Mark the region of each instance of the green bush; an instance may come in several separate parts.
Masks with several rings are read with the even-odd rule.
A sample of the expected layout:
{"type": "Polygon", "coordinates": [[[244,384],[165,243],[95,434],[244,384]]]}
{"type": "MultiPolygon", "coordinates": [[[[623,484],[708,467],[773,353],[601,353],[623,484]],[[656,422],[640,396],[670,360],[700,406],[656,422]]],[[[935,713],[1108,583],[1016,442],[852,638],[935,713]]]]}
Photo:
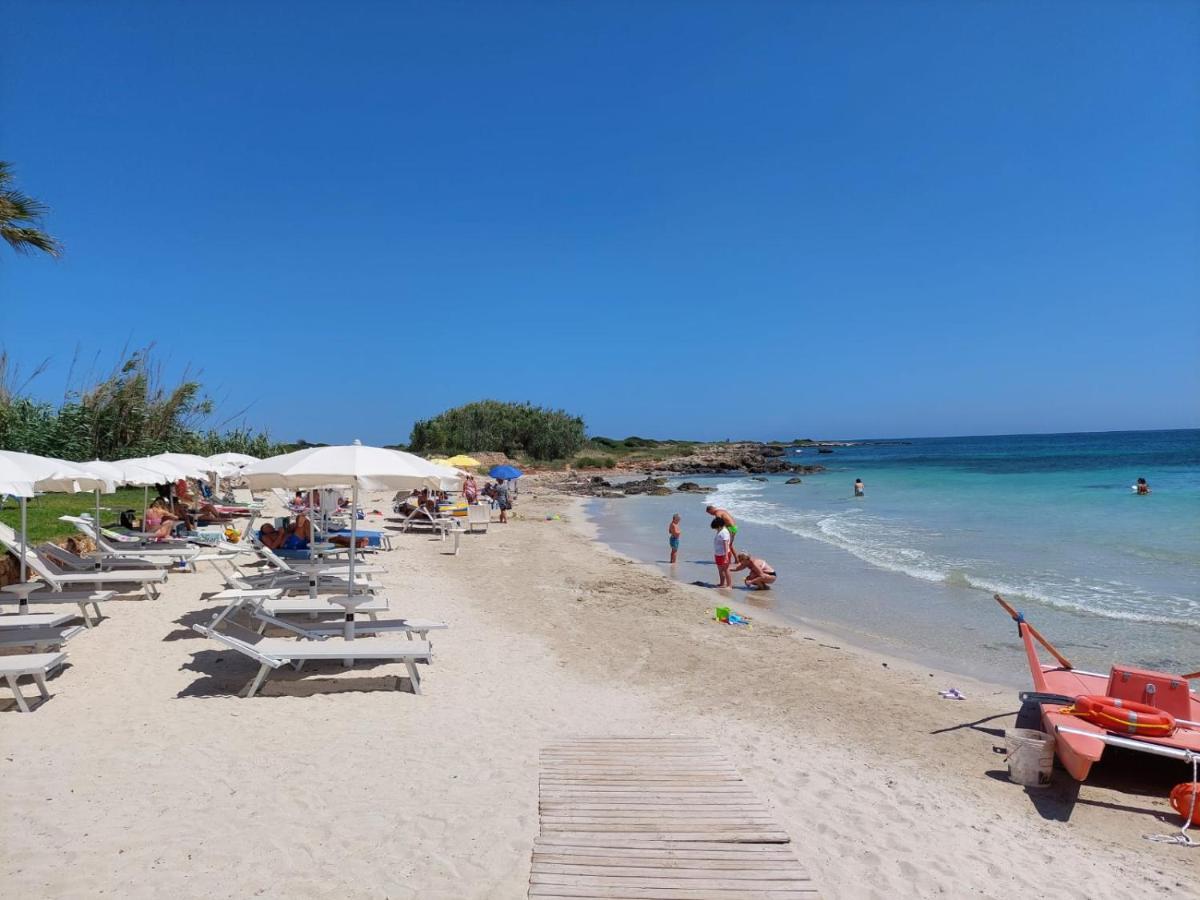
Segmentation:
{"type": "Polygon", "coordinates": [[[71,460],[114,459],[168,452],[186,452],[205,456],[230,451],[268,457],[280,451],[265,432],[255,432],[242,425],[226,431],[202,427],[215,411],[212,401],[203,396],[201,384],[187,379],[170,388],[163,385],[158,368],[152,361],[149,347],[126,356],[105,378],[91,385],[69,390],[59,406],[22,395],[31,378],[19,384],[15,367],[10,366],[6,353],[0,352],[0,448],[71,460]]]}
{"type": "Polygon", "coordinates": [[[448,410],[430,419],[415,422],[409,443],[412,452],[424,455],[439,453],[449,455],[474,452],[502,452],[511,457],[526,456],[535,460],[553,460],[571,456],[585,444],[585,427],[583,419],[560,410],[552,410],[531,405],[484,400],[448,410]]]}
{"type": "Polygon", "coordinates": [[[580,456],[573,461],[576,468],[613,468],[615,465],[614,458],[608,457],[580,456]]]}

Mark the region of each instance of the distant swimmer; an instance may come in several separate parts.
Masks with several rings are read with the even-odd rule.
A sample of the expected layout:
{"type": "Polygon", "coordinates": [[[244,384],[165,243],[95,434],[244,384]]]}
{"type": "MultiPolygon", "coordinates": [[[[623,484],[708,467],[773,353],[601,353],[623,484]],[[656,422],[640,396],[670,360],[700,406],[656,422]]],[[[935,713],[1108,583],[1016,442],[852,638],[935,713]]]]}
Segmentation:
{"type": "Polygon", "coordinates": [[[865,486],[861,478],[856,478],[853,488],[855,497],[865,497],[865,486]]]}
{"type": "Polygon", "coordinates": [[[1136,493],[1140,495],[1147,495],[1151,493],[1148,483],[1144,477],[1139,477],[1134,488],[1136,493]]]}
{"type": "Polygon", "coordinates": [[[749,570],[744,582],[748,587],[758,590],[768,590],[771,584],[777,580],[777,573],[765,560],[751,557],[748,553],[736,553],[737,565],[731,568],[730,572],[749,570]]]}
{"type": "Polygon", "coordinates": [[[733,551],[734,541],[739,530],[734,518],[727,510],[710,505],[706,506],[706,513],[722,520],[728,532],[730,539],[730,550],[733,551]]]}
{"type": "Polygon", "coordinates": [[[680,545],[681,529],[680,524],[681,516],[677,513],[673,515],[669,524],[668,529],[670,553],[670,563],[674,565],[677,561],[677,555],[680,545]]]}

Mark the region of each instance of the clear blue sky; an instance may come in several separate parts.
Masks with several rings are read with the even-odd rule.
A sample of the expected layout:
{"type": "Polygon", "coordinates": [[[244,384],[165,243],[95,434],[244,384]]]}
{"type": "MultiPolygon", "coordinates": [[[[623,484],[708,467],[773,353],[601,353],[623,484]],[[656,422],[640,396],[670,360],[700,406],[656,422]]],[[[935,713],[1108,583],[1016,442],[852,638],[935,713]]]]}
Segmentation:
{"type": "Polygon", "coordinates": [[[227,411],[250,405],[249,419],[285,439],[386,442],[406,438],[413,419],[483,396],[561,406],[583,415],[594,434],[697,437],[894,436],[1197,426],[1200,418],[1200,6],[1193,2],[600,2],[473,3],[11,2],[2,3],[6,43],[0,61],[0,157],[16,163],[20,186],[53,206],[48,226],[68,247],[61,261],[17,258],[0,247],[0,341],[25,367],[53,358],[37,390],[59,397],[75,350],[110,364],[121,347],[155,341],[174,372],[191,361],[227,411]]]}

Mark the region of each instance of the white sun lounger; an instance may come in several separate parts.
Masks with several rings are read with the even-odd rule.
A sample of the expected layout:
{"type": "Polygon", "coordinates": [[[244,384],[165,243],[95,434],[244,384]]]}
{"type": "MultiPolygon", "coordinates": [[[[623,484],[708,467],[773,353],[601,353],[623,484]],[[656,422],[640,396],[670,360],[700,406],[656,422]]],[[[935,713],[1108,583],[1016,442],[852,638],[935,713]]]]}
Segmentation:
{"type": "MultiPolygon", "coordinates": [[[[206,556],[201,558],[211,563],[221,576],[227,589],[242,590],[276,588],[286,593],[304,592],[314,599],[324,593],[346,593],[350,583],[343,578],[332,577],[331,573],[340,571],[343,567],[337,566],[327,567],[303,574],[293,574],[280,571],[248,574],[236,568],[229,556],[206,556]]],[[[356,579],[358,592],[373,593],[378,589],[378,585],[366,579],[356,579]]]]}
{"type": "Polygon", "coordinates": [[[304,662],[356,660],[395,661],[405,663],[414,693],[420,694],[420,676],[416,666],[417,661],[429,662],[432,651],[427,642],[376,638],[365,638],[352,640],[334,639],[315,641],[264,637],[252,631],[234,626],[224,631],[193,625],[194,630],[260,663],[259,672],[244,693],[247,698],[255,696],[270,671],[289,664],[299,671],[304,662]]]}
{"type": "Polygon", "coordinates": [[[190,566],[195,557],[201,552],[201,548],[194,545],[151,541],[139,541],[123,542],[110,539],[101,529],[98,534],[94,522],[88,518],[64,515],[58,518],[74,525],[80,532],[94,541],[99,551],[112,558],[124,558],[139,557],[164,559],[174,562],[182,562],[190,566]]]}
{"type": "MultiPolygon", "coordinates": [[[[37,552],[53,560],[66,570],[90,572],[97,570],[96,559],[83,557],[55,544],[47,542],[36,547],[37,552]]],[[[167,568],[173,562],[166,558],[152,559],[141,557],[114,557],[104,554],[100,559],[99,570],[104,571],[116,571],[141,568],[142,569],[167,568]]]]}
{"type": "MultiPolygon", "coordinates": [[[[38,590],[28,595],[27,604],[57,604],[76,603],[79,609],[79,614],[87,628],[93,627],[93,613],[97,622],[101,617],[99,603],[110,600],[117,594],[115,590],[105,590],[82,592],[56,592],[38,590]],[[89,605],[93,611],[89,613],[89,605]]],[[[19,599],[14,596],[0,593],[0,603],[20,603],[19,599]]]]}
{"type": "MultiPolygon", "coordinates": [[[[389,633],[404,633],[409,640],[419,639],[427,642],[429,631],[447,629],[447,623],[428,620],[412,619],[377,620],[372,618],[367,621],[354,622],[355,634],[368,635],[377,635],[389,633]]],[[[316,640],[344,635],[344,622],[327,622],[299,623],[288,620],[279,615],[273,614],[260,604],[252,608],[252,615],[265,624],[272,625],[304,638],[316,640]]]]}
{"type": "Polygon", "coordinates": [[[33,614],[18,614],[0,615],[0,631],[10,631],[22,629],[62,625],[77,617],[72,613],[35,613],[33,614]]]}
{"type": "MultiPolygon", "coordinates": [[[[343,623],[347,609],[324,598],[294,597],[284,597],[281,588],[270,589],[233,588],[211,595],[210,600],[227,604],[226,608],[214,617],[210,627],[214,627],[223,621],[230,619],[241,609],[245,607],[251,610],[264,609],[271,616],[306,616],[317,621],[323,616],[329,617],[338,616],[343,623]]],[[[388,601],[384,598],[372,596],[356,604],[355,613],[367,616],[369,620],[374,620],[378,613],[388,610],[388,601]]]]}
{"type": "Polygon", "coordinates": [[[38,627],[14,628],[0,627],[0,647],[30,647],[34,653],[40,653],[59,648],[69,640],[85,630],[83,626],[77,625],[64,628],[60,627],[38,627]]]}
{"type": "Polygon", "coordinates": [[[13,693],[19,710],[27,713],[31,709],[18,688],[18,678],[28,675],[33,677],[44,701],[49,699],[50,695],[45,680],[51,670],[65,662],[67,653],[61,651],[47,653],[0,656],[0,675],[3,675],[13,693]]]}
{"type": "MultiPolygon", "coordinates": [[[[108,571],[66,572],[52,561],[42,557],[34,549],[28,548],[25,558],[30,568],[55,591],[62,591],[69,586],[80,585],[91,585],[94,590],[103,590],[106,584],[123,593],[142,589],[150,599],[157,596],[157,585],[165,582],[168,574],[166,569],[108,571]]],[[[19,557],[19,548],[8,547],[19,557]]],[[[0,537],[0,543],[8,543],[0,537]]]]}
{"type": "Polygon", "coordinates": [[[231,492],[231,496],[235,504],[239,504],[251,509],[253,511],[261,511],[264,505],[264,501],[258,498],[254,497],[253,492],[247,488],[233,488],[231,492]]]}

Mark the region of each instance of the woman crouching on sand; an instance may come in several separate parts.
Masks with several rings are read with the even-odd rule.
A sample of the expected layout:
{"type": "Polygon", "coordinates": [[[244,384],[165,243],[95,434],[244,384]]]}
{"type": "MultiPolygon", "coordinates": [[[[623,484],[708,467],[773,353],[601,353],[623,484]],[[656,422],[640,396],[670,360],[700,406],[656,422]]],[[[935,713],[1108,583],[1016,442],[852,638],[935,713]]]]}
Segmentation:
{"type": "Polygon", "coordinates": [[[736,553],[737,565],[730,569],[730,573],[745,570],[750,570],[744,581],[747,587],[758,590],[768,590],[770,585],[777,580],[777,575],[774,569],[763,559],[752,558],[748,553],[736,553]]]}

